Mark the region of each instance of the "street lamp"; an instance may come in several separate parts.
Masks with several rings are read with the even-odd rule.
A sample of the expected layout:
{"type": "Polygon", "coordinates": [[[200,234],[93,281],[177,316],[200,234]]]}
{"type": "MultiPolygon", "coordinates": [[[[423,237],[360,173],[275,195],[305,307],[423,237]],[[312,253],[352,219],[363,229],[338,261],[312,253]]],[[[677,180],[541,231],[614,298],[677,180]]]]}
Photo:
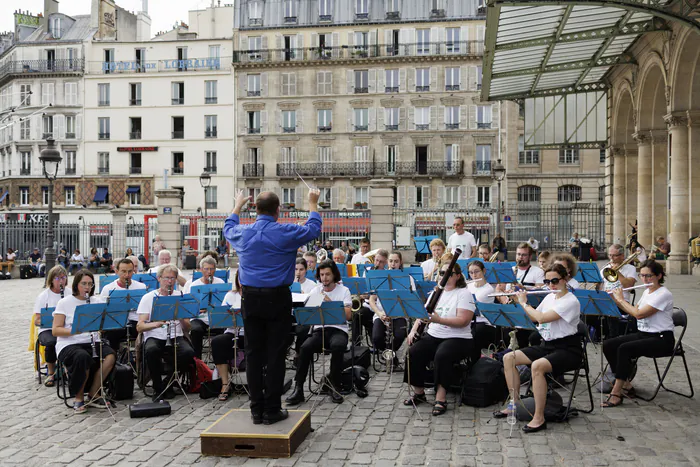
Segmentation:
{"type": "Polygon", "coordinates": [[[208,193],[209,187],[211,183],[211,177],[210,173],[205,170],[200,176],[200,184],[204,189],[205,198],[204,209],[204,219],[205,231],[204,244],[205,250],[209,250],[208,233],[208,216],[207,207],[208,193]]]}
{"type": "Polygon", "coordinates": [[[48,224],[47,241],[48,245],[45,250],[46,269],[47,273],[55,265],[56,257],[56,252],[54,248],[54,230],[53,207],[53,183],[57,176],[59,164],[62,160],[59,150],[55,147],[53,138],[46,139],[47,147],[42,150],[39,157],[43,168],[43,173],[49,182],[48,215],[48,224]]]}
{"type": "Polygon", "coordinates": [[[497,211],[496,233],[501,233],[501,183],[504,179],[506,175],[506,169],[501,162],[499,158],[493,167],[493,175],[498,184],[497,211]]]}

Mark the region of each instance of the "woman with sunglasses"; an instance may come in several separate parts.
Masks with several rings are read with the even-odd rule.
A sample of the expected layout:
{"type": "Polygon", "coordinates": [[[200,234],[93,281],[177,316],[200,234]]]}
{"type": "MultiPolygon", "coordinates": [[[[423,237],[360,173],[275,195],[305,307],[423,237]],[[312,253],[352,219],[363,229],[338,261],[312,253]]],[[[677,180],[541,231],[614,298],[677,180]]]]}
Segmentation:
{"type": "MultiPolygon", "coordinates": [[[[527,347],[504,355],[504,370],[507,384],[516,405],[520,398],[520,376],[516,365],[531,365],[532,375],[532,385],[535,401],[535,413],[532,420],[522,428],[525,433],[533,433],[547,428],[544,413],[546,403],[547,385],[545,375],[549,373],[558,375],[576,368],[581,361],[582,355],[581,339],[577,334],[580,317],[580,304],[577,298],[569,292],[565,279],[567,275],[566,269],[560,265],[553,265],[545,273],[544,283],[554,292],[547,295],[536,309],[528,304],[526,291],[520,291],[517,296],[520,304],[531,319],[536,322],[538,331],[543,341],[540,345],[527,347]]],[[[507,411],[498,411],[493,413],[495,418],[506,418],[507,411]]]]}
{"type": "MultiPolygon", "coordinates": [[[[471,280],[477,282],[472,282],[468,284],[468,289],[476,302],[483,303],[494,303],[494,297],[489,297],[489,295],[494,293],[494,287],[485,280],[485,266],[483,262],[477,260],[469,263],[468,268],[469,275],[471,280]]],[[[492,325],[484,316],[477,314],[475,320],[472,330],[474,339],[474,359],[479,358],[482,349],[487,349],[492,344],[496,345],[498,341],[498,329],[492,325]]]]}
{"type": "Polygon", "coordinates": [[[101,385],[100,376],[104,381],[110,373],[115,363],[115,352],[109,345],[100,343],[99,334],[90,332],[73,334],[72,329],[76,309],[81,305],[89,303],[102,303],[103,299],[99,295],[94,297],[94,277],[92,273],[86,270],[81,270],[74,277],[72,285],[72,295],[65,297],[58,302],[53,313],[54,319],[52,330],[53,335],[57,337],[56,350],[61,361],[68,369],[70,394],[75,398],[73,403],[74,413],[79,414],[86,413],[87,407],[84,401],[85,387],[92,374],[92,384],[88,391],[89,405],[98,408],[107,408],[110,403],[103,397],[96,397],[101,385]],[[98,356],[93,359],[93,345],[98,356]],[[98,361],[101,354],[102,362],[98,361]]]}
{"type": "Polygon", "coordinates": [[[615,289],[612,294],[617,306],[636,319],[638,331],[607,340],[603,343],[603,351],[612,371],[615,375],[615,382],[607,401],[603,402],[603,407],[615,407],[622,404],[624,396],[634,397],[635,391],[628,379],[631,375],[634,360],[640,357],[659,357],[671,355],[675,344],[673,316],[673,295],[663,284],[665,280],[664,268],[654,260],[648,260],[642,263],[639,275],[643,283],[649,286],[643,293],[637,305],[633,306],[625,300],[621,289],[615,289]]]}
{"type": "MultiPolygon", "coordinates": [[[[402,403],[407,406],[416,405],[427,402],[424,387],[425,369],[432,360],[434,365],[435,401],[432,413],[435,417],[443,414],[447,411],[446,391],[453,381],[454,371],[454,364],[470,356],[473,348],[471,328],[470,324],[474,315],[475,306],[459,264],[455,264],[454,268],[440,297],[433,313],[429,316],[427,329],[418,342],[416,338],[420,320],[416,321],[408,337],[409,347],[406,369],[404,373],[404,382],[409,382],[413,387],[414,395],[402,403]]],[[[443,257],[443,265],[439,273],[441,277],[446,273],[448,266],[443,257]]]]}
{"type": "Polygon", "coordinates": [[[34,314],[34,325],[39,328],[38,335],[38,342],[45,347],[45,359],[48,371],[45,383],[45,387],[52,387],[56,384],[54,378],[55,372],[55,365],[57,360],[56,349],[57,338],[52,333],[52,328],[41,327],[41,308],[55,308],[57,304],[64,296],[64,291],[67,281],[67,272],[65,268],[59,265],[52,268],[47,275],[46,281],[44,286],[45,288],[35,301],[34,314]]]}

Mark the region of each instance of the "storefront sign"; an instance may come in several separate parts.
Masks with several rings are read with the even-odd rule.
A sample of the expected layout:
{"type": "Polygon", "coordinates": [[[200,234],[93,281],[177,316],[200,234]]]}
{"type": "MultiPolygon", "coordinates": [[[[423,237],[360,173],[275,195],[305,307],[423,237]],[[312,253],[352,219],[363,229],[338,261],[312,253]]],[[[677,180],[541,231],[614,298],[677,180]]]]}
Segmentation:
{"type": "Polygon", "coordinates": [[[153,152],[158,151],[158,147],[156,146],[148,146],[144,147],[117,147],[117,151],[120,152],[153,152]]]}

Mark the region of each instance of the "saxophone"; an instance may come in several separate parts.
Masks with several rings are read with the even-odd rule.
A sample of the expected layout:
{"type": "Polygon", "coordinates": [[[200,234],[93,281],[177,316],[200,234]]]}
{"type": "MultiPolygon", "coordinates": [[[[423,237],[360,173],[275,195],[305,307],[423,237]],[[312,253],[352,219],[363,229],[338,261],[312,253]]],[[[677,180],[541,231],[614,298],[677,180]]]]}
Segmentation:
{"type": "Polygon", "coordinates": [[[393,319],[389,318],[391,319],[385,324],[385,343],[386,347],[382,354],[382,358],[384,359],[386,367],[386,371],[389,372],[390,370],[390,362],[395,358],[396,354],[392,348],[391,341],[393,329],[393,319]]]}

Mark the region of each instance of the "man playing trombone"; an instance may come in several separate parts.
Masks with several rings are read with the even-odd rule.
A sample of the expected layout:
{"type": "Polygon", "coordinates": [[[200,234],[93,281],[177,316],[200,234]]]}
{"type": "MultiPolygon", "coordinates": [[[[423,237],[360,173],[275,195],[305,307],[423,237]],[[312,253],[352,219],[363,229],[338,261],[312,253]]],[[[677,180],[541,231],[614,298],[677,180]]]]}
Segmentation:
{"type": "MultiPolygon", "coordinates": [[[[601,274],[603,278],[602,286],[604,291],[609,292],[618,288],[626,289],[634,286],[637,281],[637,274],[635,266],[630,264],[636,255],[633,255],[625,259],[625,254],[624,247],[619,244],[612,244],[608,249],[608,254],[609,262],[601,268],[601,274]]],[[[615,325],[610,328],[608,337],[615,337],[624,333],[628,323],[628,319],[624,319],[619,321],[620,326],[617,330],[615,325]]],[[[632,303],[630,290],[623,290],[623,298],[625,302],[632,303]]],[[[636,326],[633,319],[629,320],[633,328],[632,330],[636,330],[636,326]]],[[[628,316],[621,307],[620,310],[625,318],[628,316]]]]}

